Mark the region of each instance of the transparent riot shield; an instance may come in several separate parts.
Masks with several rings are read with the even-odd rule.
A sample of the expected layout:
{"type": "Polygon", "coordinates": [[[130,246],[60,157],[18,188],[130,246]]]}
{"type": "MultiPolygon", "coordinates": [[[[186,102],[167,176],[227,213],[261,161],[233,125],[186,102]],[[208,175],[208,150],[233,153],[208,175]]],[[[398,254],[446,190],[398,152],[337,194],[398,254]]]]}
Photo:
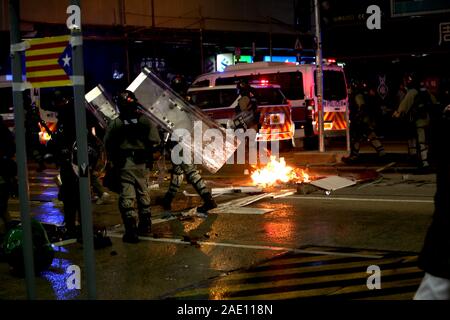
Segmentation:
{"type": "Polygon", "coordinates": [[[105,130],[109,122],[115,119],[120,115],[116,106],[112,101],[112,100],[101,85],[99,85],[93,89],[85,95],[86,104],[86,108],[96,117],[98,121],[100,126],[105,130]]]}
{"type": "MultiPolygon", "coordinates": [[[[142,108],[142,112],[150,118],[157,125],[171,134],[171,140],[177,142],[181,145],[183,154],[183,162],[186,163],[190,160],[192,164],[201,164],[209,171],[213,173],[217,172],[227,161],[232,156],[239,145],[240,141],[235,141],[235,137],[231,130],[226,130],[195,106],[191,105],[148,69],[144,68],[142,73],[133,81],[127,89],[134,92],[142,108]]],[[[174,161],[174,154],[172,151],[172,161],[174,161]]]]}

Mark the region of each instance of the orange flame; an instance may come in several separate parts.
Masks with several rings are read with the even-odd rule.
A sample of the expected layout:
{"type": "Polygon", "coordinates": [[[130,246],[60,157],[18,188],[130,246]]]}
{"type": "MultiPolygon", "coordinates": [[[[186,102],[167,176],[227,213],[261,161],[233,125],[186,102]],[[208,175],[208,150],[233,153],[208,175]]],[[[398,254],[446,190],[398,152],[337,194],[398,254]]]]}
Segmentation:
{"type": "Polygon", "coordinates": [[[286,183],[291,182],[295,183],[306,182],[310,182],[310,177],[307,173],[300,169],[296,169],[286,165],[285,159],[282,156],[278,162],[275,156],[271,156],[269,163],[265,167],[255,170],[251,175],[252,180],[255,185],[260,185],[266,187],[275,185],[279,183],[286,183]]]}
{"type": "MultiPolygon", "coordinates": [[[[51,138],[51,136],[49,132],[39,123],[38,124],[40,128],[39,136],[39,140],[41,144],[46,144],[51,138]]],[[[47,127],[53,132],[55,130],[56,124],[57,123],[47,123],[47,127]]]]}

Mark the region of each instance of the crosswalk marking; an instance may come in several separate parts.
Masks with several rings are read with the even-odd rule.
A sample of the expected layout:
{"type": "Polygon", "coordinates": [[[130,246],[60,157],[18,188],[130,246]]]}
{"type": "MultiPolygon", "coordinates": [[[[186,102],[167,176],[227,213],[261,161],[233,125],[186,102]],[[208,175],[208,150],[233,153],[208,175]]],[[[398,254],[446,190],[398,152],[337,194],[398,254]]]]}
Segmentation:
{"type": "MultiPolygon", "coordinates": [[[[237,271],[173,293],[170,297],[178,299],[216,299],[261,300],[284,299],[315,298],[364,299],[411,299],[418,287],[423,276],[423,272],[417,267],[417,254],[397,253],[374,251],[383,258],[344,257],[340,256],[299,254],[291,253],[276,257],[246,270],[237,271]],[[367,286],[367,279],[371,274],[366,272],[369,265],[378,265],[381,270],[381,290],[369,290],[367,286]]],[[[371,254],[370,250],[353,250],[353,254],[371,254]]],[[[343,250],[350,254],[352,250],[343,250]]],[[[313,250],[321,249],[317,247],[313,250]]]]}
{"type": "MultiPolygon", "coordinates": [[[[245,273],[233,274],[227,277],[228,281],[233,280],[253,279],[262,277],[266,277],[270,276],[272,277],[284,275],[291,275],[300,274],[313,271],[318,269],[316,265],[311,266],[301,266],[303,267],[285,269],[277,270],[264,271],[256,273],[245,273]]],[[[366,263],[356,262],[351,263],[327,264],[321,265],[320,271],[350,269],[355,267],[364,268],[368,267],[367,261],[366,263]]],[[[388,259],[377,260],[376,264],[383,270],[383,266],[387,264],[391,264],[395,262],[399,262],[401,260],[398,258],[392,258],[388,259]]]]}

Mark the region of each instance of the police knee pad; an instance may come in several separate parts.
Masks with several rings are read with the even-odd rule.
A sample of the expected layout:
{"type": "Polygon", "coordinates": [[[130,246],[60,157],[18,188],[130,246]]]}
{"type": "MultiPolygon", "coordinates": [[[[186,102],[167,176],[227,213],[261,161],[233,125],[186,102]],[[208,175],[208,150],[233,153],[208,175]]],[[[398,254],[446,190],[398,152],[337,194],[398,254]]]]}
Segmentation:
{"type": "Polygon", "coordinates": [[[124,198],[119,198],[119,209],[124,212],[131,211],[129,210],[134,210],[134,199],[124,198]]]}

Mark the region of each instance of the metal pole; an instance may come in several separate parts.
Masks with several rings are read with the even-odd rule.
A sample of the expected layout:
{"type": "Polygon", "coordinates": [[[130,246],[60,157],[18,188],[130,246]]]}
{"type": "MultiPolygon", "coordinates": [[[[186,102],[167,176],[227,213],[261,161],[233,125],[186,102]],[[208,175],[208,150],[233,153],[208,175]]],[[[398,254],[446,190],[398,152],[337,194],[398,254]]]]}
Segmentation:
{"type": "Polygon", "coordinates": [[[272,19],[273,18],[269,17],[269,50],[270,60],[272,63],[272,19]]]}
{"type": "MultiPolygon", "coordinates": [[[[79,26],[71,28],[72,59],[73,59],[73,74],[72,79],[73,83],[77,146],[78,149],[77,156],[79,176],[80,205],[82,230],[84,261],[87,275],[88,299],[96,299],[96,293],[95,260],[94,254],[92,213],[90,190],[89,167],[87,143],[87,132],[85,102],[84,74],[83,51],[83,47],[81,27],[81,22],[79,26]]],[[[80,7],[81,0],[71,0],[71,4],[80,7]]]]}
{"type": "Polygon", "coordinates": [[[22,78],[22,56],[21,49],[17,48],[17,44],[21,43],[20,28],[20,0],[9,0],[9,7],[10,30],[11,54],[11,62],[13,77],[13,99],[15,123],[16,156],[19,184],[19,200],[23,233],[23,250],[27,295],[28,299],[36,299],[36,293],[34,267],[32,235],[29,201],[29,194],[27,164],[25,133],[24,123],[23,92],[25,88],[22,78]]]}
{"type": "Polygon", "coordinates": [[[317,97],[318,112],[319,130],[319,151],[324,153],[324,123],[323,100],[323,71],[322,46],[320,25],[320,18],[319,5],[318,0],[314,0],[315,6],[315,22],[316,44],[316,75],[317,97]]]}
{"type": "Polygon", "coordinates": [[[155,11],[154,0],[151,0],[151,4],[152,16],[152,28],[155,28],[155,11]]]}

